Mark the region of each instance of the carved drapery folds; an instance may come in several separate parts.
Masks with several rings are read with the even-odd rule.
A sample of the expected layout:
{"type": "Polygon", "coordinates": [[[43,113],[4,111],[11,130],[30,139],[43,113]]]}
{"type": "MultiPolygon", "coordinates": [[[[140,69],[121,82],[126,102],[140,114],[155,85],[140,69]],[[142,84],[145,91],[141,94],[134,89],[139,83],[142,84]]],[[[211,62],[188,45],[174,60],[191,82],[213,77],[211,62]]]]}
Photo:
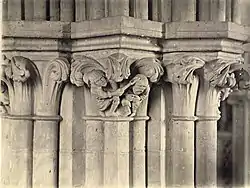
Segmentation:
{"type": "Polygon", "coordinates": [[[73,61],[71,67],[71,74],[70,78],[72,83],[78,86],[82,86],[85,82],[90,88],[91,94],[95,97],[97,105],[100,111],[100,115],[105,116],[135,116],[140,105],[148,96],[150,88],[150,82],[157,82],[163,74],[163,69],[160,62],[156,59],[152,58],[144,58],[137,60],[132,59],[125,55],[120,53],[116,53],[109,56],[106,61],[102,64],[92,58],[84,56],[76,57],[73,61]]]}

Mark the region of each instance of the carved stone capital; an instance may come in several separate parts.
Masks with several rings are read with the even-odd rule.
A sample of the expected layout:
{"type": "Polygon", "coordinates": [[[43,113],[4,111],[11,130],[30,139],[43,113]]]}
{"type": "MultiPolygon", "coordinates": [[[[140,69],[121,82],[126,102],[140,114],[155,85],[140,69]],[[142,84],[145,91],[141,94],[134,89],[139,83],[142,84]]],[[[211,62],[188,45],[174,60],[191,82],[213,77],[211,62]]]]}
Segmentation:
{"type": "Polygon", "coordinates": [[[20,56],[15,56],[9,59],[3,54],[1,68],[2,72],[1,77],[1,91],[2,95],[1,100],[1,109],[2,113],[25,114],[30,114],[32,110],[32,87],[35,83],[34,78],[38,76],[38,71],[34,63],[30,59],[20,56]]]}
{"type": "Polygon", "coordinates": [[[63,87],[68,80],[69,78],[70,69],[70,65],[67,59],[62,57],[53,60],[49,62],[45,69],[42,80],[42,112],[47,114],[50,115],[57,115],[59,110],[60,101],[63,87]]]}
{"type": "Polygon", "coordinates": [[[144,58],[137,60],[132,59],[121,53],[116,53],[111,55],[101,63],[92,58],[84,56],[79,56],[73,59],[71,66],[71,73],[70,78],[71,82],[77,86],[82,86],[87,84],[93,97],[95,98],[97,106],[100,111],[100,115],[105,116],[136,116],[137,110],[145,100],[147,100],[150,88],[150,82],[157,82],[163,74],[163,69],[159,60],[152,58],[144,58]]]}
{"type": "Polygon", "coordinates": [[[198,94],[197,111],[198,116],[216,116],[220,115],[219,109],[220,102],[226,99],[233,90],[233,89],[237,88],[237,85],[235,73],[241,68],[242,64],[242,59],[225,59],[220,58],[209,61],[207,61],[199,73],[200,79],[200,85],[198,94]],[[206,109],[203,107],[206,106],[206,109]]]}
{"type": "Polygon", "coordinates": [[[164,62],[166,73],[164,80],[172,83],[172,90],[171,95],[174,101],[173,106],[173,114],[176,116],[194,116],[196,98],[199,81],[199,79],[195,71],[196,71],[204,66],[205,62],[201,59],[197,57],[193,56],[185,55],[179,55],[175,56],[171,56],[169,59],[165,59],[164,62]],[[179,107],[182,106],[182,108],[179,107]]]}
{"type": "Polygon", "coordinates": [[[204,66],[205,62],[201,59],[200,58],[186,55],[182,56],[180,56],[171,60],[169,60],[165,61],[165,65],[166,71],[165,81],[172,82],[170,83],[187,84],[191,84],[195,77],[194,75],[194,71],[204,66]]]}

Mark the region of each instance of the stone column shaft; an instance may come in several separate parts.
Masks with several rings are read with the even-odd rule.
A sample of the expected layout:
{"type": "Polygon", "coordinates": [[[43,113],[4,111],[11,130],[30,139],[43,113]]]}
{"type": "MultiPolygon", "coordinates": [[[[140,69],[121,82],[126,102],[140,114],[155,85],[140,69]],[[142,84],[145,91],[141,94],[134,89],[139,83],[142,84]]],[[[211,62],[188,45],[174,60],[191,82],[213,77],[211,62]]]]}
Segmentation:
{"type": "Polygon", "coordinates": [[[34,1],[34,20],[46,20],[46,0],[40,0],[38,1],[34,1]]]}
{"type": "Polygon", "coordinates": [[[58,126],[58,122],[60,119],[56,117],[48,117],[47,119],[43,117],[42,119],[34,121],[34,128],[33,151],[33,187],[47,187],[56,188],[58,185],[58,147],[59,137],[58,130],[59,132],[58,126]]]}
{"type": "Polygon", "coordinates": [[[198,117],[198,121],[196,123],[196,178],[197,186],[206,186],[211,187],[216,186],[217,172],[217,140],[217,121],[220,117],[218,115],[218,91],[214,88],[210,88],[209,83],[201,83],[199,91],[198,99],[196,116],[198,117]]]}
{"type": "Polygon", "coordinates": [[[96,1],[90,0],[86,0],[86,4],[87,18],[89,20],[95,19],[99,19],[105,17],[105,0],[100,0],[96,1]]]}
{"type": "Polygon", "coordinates": [[[108,3],[108,16],[129,16],[129,0],[109,0],[108,3]]]}
{"type": "Polygon", "coordinates": [[[194,0],[186,0],[184,1],[180,0],[176,0],[172,1],[172,21],[195,21],[196,19],[196,1],[194,0]]]}
{"type": "Polygon", "coordinates": [[[75,3],[75,21],[81,21],[86,20],[86,0],[76,0],[75,3]]]}
{"type": "Polygon", "coordinates": [[[2,165],[1,170],[2,168],[1,177],[2,187],[9,187],[32,188],[32,150],[33,124],[32,120],[24,119],[20,116],[6,117],[11,119],[2,119],[2,146],[3,144],[1,160],[2,165]]]}
{"type": "Polygon", "coordinates": [[[130,148],[131,155],[130,153],[131,157],[130,163],[132,163],[132,169],[130,169],[132,176],[130,173],[130,175],[132,179],[132,184],[134,188],[138,188],[145,187],[146,185],[146,134],[146,123],[147,117],[141,117],[143,118],[138,118],[131,122],[130,128],[130,132],[131,136],[129,141],[131,142],[130,144],[131,150],[130,148]]]}
{"type": "Polygon", "coordinates": [[[93,187],[102,187],[103,185],[104,177],[103,173],[104,165],[104,126],[102,121],[94,120],[95,119],[91,120],[86,119],[86,139],[85,162],[86,166],[85,173],[85,186],[90,188],[93,187]]]}
{"type": "Polygon", "coordinates": [[[8,0],[8,20],[20,20],[22,19],[21,8],[21,1],[12,0],[8,0]]]}
{"type": "Polygon", "coordinates": [[[104,123],[104,187],[107,188],[111,187],[124,188],[129,187],[129,121],[125,120],[124,122],[122,121],[114,121],[106,120],[104,123]]]}
{"type": "Polygon", "coordinates": [[[24,0],[24,12],[25,10],[24,15],[25,20],[32,20],[34,15],[34,4],[33,0],[24,0]]]}

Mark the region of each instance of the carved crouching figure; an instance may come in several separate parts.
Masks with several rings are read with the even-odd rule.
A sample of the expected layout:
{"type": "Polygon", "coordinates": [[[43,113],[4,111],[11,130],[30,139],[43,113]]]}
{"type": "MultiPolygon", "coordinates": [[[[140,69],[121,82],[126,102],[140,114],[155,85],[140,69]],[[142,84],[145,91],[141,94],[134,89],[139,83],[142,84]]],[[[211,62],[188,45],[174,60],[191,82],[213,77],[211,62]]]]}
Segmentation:
{"type": "Polygon", "coordinates": [[[105,73],[99,70],[94,70],[90,72],[85,76],[89,79],[90,90],[92,94],[95,98],[99,109],[102,116],[115,116],[119,115],[116,112],[116,111],[120,103],[120,98],[124,93],[126,89],[133,85],[134,85],[136,80],[131,80],[129,83],[122,87],[118,89],[116,89],[113,85],[109,83],[105,76],[105,73]]]}
{"type": "Polygon", "coordinates": [[[0,114],[3,114],[8,113],[9,109],[9,105],[10,103],[9,99],[8,90],[4,83],[2,81],[1,84],[1,92],[0,107],[0,114]]]}
{"type": "Polygon", "coordinates": [[[138,74],[130,81],[134,82],[135,80],[135,83],[127,92],[121,102],[121,104],[122,106],[120,111],[122,111],[124,116],[130,116],[132,117],[136,115],[137,110],[139,107],[142,101],[147,98],[149,91],[149,83],[147,77],[141,74],[138,74]]]}

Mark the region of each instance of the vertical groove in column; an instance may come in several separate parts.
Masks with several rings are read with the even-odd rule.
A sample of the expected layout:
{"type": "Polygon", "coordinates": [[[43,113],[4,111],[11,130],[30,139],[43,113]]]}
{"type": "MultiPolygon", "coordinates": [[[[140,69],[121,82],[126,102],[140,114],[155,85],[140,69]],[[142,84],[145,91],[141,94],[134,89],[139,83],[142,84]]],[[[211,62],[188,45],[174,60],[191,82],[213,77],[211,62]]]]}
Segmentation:
{"type": "Polygon", "coordinates": [[[232,0],[232,21],[236,23],[241,24],[241,2],[240,4],[241,0],[232,0]]]}
{"type": "Polygon", "coordinates": [[[34,0],[24,0],[24,16],[25,20],[33,20],[34,10],[34,0]]]}
{"type": "MultiPolygon", "coordinates": [[[[247,110],[246,113],[248,112],[247,116],[247,127],[246,132],[247,130],[246,135],[247,133],[246,137],[247,149],[248,147],[247,152],[248,164],[247,169],[249,169],[250,169],[250,145],[249,147],[250,143],[250,113],[249,115],[250,107],[250,101],[248,98],[247,105],[248,111],[247,110]]],[[[247,179],[246,184],[249,185],[250,185],[250,171],[248,170],[247,179]]],[[[249,90],[247,93],[248,97],[250,94],[249,90]]]]}
{"type": "Polygon", "coordinates": [[[249,177],[250,173],[249,164],[250,160],[249,151],[250,142],[249,137],[250,136],[249,133],[249,117],[249,101],[247,99],[247,91],[246,93],[246,100],[244,102],[244,167],[245,165],[244,172],[244,184],[245,186],[249,186],[249,181],[250,181],[249,177]]]}
{"type": "Polygon", "coordinates": [[[231,21],[232,19],[232,0],[227,0],[226,3],[226,21],[231,21]]]}
{"type": "Polygon", "coordinates": [[[8,20],[21,20],[22,18],[22,13],[21,6],[22,8],[21,0],[8,0],[8,20]]]}
{"type": "Polygon", "coordinates": [[[50,14],[49,18],[50,16],[49,20],[52,21],[59,21],[60,17],[60,0],[50,0],[49,3],[50,14]]]}
{"type": "Polygon", "coordinates": [[[148,0],[130,0],[130,16],[137,18],[144,19],[148,19],[148,0]]]}
{"type": "Polygon", "coordinates": [[[34,0],[34,20],[46,20],[47,17],[46,12],[47,14],[46,5],[46,0],[34,0]]]}
{"type": "Polygon", "coordinates": [[[129,0],[108,0],[108,16],[129,16],[129,0]]]}
{"type": "Polygon", "coordinates": [[[172,21],[195,21],[196,19],[196,0],[184,0],[186,1],[180,0],[175,0],[173,1],[172,2],[172,21]]]}
{"type": "Polygon", "coordinates": [[[246,167],[244,163],[244,150],[242,146],[244,147],[244,105],[241,101],[236,99],[232,104],[233,114],[232,123],[233,121],[233,134],[232,141],[233,145],[232,146],[232,150],[233,154],[232,154],[233,174],[233,186],[237,187],[241,187],[244,183],[244,172],[246,167]]]}
{"type": "Polygon", "coordinates": [[[172,5],[170,4],[172,4],[172,0],[160,0],[160,20],[158,21],[165,22],[171,22],[172,8],[171,10],[172,5]]]}
{"type": "Polygon", "coordinates": [[[96,1],[90,0],[86,0],[86,5],[87,19],[90,20],[96,19],[100,19],[104,17],[105,17],[105,0],[100,0],[96,1]]]}
{"type": "Polygon", "coordinates": [[[2,19],[5,20],[3,21],[8,20],[8,0],[3,0],[2,5],[2,19]]]}
{"type": "Polygon", "coordinates": [[[86,20],[86,0],[75,0],[75,21],[82,21],[86,20]]]}
{"type": "Polygon", "coordinates": [[[73,0],[60,0],[60,21],[74,21],[74,6],[75,8],[74,2],[73,0]]]}
{"type": "Polygon", "coordinates": [[[210,5],[210,0],[196,0],[199,1],[199,21],[206,21],[210,20],[210,8],[211,10],[210,5]]]}

